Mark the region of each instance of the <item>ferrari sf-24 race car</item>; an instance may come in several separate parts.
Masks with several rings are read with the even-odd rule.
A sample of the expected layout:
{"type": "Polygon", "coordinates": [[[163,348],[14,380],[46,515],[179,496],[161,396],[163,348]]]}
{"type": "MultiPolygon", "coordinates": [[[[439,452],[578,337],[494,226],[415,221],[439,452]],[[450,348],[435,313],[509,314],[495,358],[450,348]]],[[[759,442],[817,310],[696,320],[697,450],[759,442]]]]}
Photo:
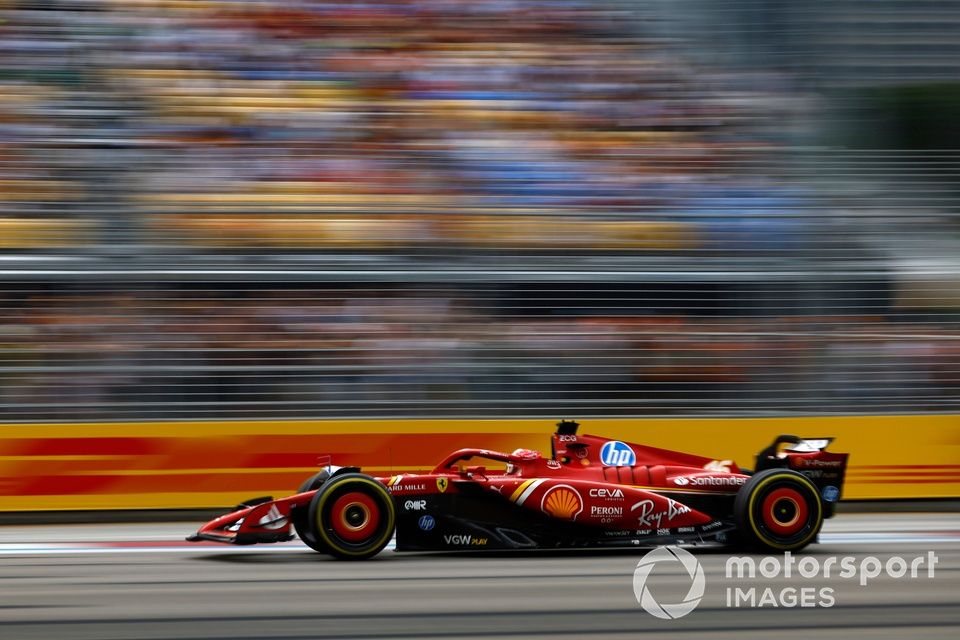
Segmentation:
{"type": "Polygon", "coordinates": [[[264,497],[250,500],[203,526],[189,541],[207,540],[241,545],[292,540],[294,531],[312,549],[344,559],[367,559],[379,553],[395,535],[397,551],[542,549],[713,543],[745,545],[764,550],[795,551],[815,541],[825,518],[831,517],[841,494],[848,454],[826,452],[830,438],[811,439],[782,435],[758,454],[753,472],[730,462],[578,433],[578,423],[564,420],[552,436],[550,457],[522,448],[509,454],[483,449],[460,449],[446,456],[432,471],[380,477],[368,476],[355,467],[328,467],[305,481],[296,494],[282,499],[264,497]]]}

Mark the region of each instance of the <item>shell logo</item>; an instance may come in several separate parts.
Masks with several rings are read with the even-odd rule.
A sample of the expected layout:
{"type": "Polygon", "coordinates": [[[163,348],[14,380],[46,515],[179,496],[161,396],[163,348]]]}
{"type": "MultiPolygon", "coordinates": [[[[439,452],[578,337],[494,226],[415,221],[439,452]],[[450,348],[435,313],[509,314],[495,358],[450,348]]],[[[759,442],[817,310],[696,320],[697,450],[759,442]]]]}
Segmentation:
{"type": "Polygon", "coordinates": [[[560,519],[575,520],[577,516],[583,509],[583,500],[577,491],[568,485],[558,485],[551,488],[545,493],[541,503],[541,507],[542,511],[553,517],[560,519]]]}

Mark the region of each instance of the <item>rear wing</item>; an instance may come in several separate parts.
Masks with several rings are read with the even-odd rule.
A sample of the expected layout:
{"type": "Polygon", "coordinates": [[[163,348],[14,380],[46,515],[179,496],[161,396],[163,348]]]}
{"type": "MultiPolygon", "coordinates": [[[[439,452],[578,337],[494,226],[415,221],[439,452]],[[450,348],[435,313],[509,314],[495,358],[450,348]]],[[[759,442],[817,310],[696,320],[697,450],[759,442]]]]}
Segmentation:
{"type": "Polygon", "coordinates": [[[766,448],[757,454],[756,470],[760,471],[765,468],[764,461],[782,458],[785,452],[811,453],[825,450],[834,439],[830,437],[822,438],[802,438],[792,435],[780,435],[766,448]],[[782,450],[779,448],[784,444],[793,445],[782,450]]]}
{"type": "Polygon", "coordinates": [[[817,486],[829,517],[833,512],[833,506],[841,498],[849,454],[829,452],[827,448],[834,439],[828,437],[810,438],[803,438],[792,435],[780,435],[767,447],[758,453],[756,459],[756,472],[774,468],[785,468],[793,470],[805,476],[817,486]]]}

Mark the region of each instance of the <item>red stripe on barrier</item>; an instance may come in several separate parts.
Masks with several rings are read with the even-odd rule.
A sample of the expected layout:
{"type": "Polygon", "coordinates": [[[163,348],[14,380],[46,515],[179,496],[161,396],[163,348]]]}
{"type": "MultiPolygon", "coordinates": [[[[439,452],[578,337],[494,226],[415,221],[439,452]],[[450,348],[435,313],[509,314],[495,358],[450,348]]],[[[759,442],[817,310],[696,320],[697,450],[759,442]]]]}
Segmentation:
{"type": "Polygon", "coordinates": [[[870,469],[951,469],[960,469],[960,464],[950,464],[948,465],[851,465],[849,470],[870,469]]]}

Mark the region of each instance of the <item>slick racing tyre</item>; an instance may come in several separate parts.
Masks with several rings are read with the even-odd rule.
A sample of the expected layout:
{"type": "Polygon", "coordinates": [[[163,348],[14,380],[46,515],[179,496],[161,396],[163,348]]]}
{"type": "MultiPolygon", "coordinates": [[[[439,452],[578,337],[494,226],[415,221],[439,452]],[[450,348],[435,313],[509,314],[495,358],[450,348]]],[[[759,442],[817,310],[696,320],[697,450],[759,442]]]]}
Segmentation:
{"type": "Polygon", "coordinates": [[[762,550],[795,551],[814,541],[824,521],[823,507],[817,488],[809,479],[794,471],[783,469],[769,469],[754,475],[739,491],[734,502],[734,513],[738,526],[739,538],[748,545],[762,550]]]}
{"type": "MultiPolygon", "coordinates": [[[[309,505],[305,504],[301,507],[296,507],[292,510],[291,518],[294,529],[299,538],[308,546],[314,550],[323,553],[330,553],[330,549],[314,536],[310,526],[309,505]]],[[[329,478],[329,473],[325,469],[312,476],[302,483],[298,489],[297,493],[302,493],[319,489],[329,478]]]]}
{"type": "Polygon", "coordinates": [[[349,473],[331,478],[317,493],[311,501],[308,514],[311,535],[324,547],[326,552],[341,559],[364,559],[374,556],[384,548],[393,536],[395,523],[395,510],[392,496],[381,483],[366,475],[357,473],[349,473]]]}

